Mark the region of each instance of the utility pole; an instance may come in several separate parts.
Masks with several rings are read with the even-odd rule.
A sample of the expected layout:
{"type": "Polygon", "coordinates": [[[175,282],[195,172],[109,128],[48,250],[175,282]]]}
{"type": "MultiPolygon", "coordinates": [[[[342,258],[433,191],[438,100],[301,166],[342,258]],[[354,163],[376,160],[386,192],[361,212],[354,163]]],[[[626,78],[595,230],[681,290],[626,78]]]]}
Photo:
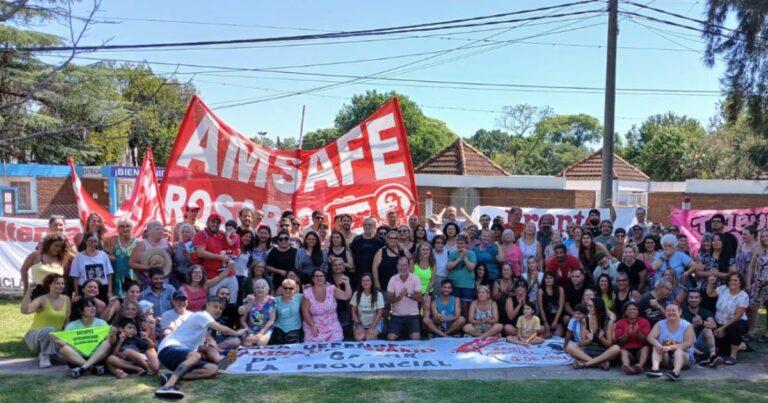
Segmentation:
{"type": "Polygon", "coordinates": [[[304,123],[305,117],[306,105],[303,105],[302,108],[301,118],[300,129],[299,139],[298,143],[298,147],[299,149],[303,149],[302,145],[303,141],[303,137],[304,123]]]}
{"type": "Polygon", "coordinates": [[[604,113],[604,126],[602,156],[602,174],[600,207],[606,207],[605,200],[613,198],[614,133],[616,82],[616,67],[617,47],[618,25],[618,0],[609,0],[609,14],[607,43],[606,66],[605,96],[604,113]]]}

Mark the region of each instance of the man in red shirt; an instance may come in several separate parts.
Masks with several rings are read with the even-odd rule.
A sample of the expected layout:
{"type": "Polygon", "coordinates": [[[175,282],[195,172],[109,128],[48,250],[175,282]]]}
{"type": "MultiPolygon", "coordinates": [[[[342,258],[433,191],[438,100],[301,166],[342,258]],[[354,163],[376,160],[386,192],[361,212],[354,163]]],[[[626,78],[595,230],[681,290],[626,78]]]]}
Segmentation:
{"type": "Polygon", "coordinates": [[[579,260],[573,256],[567,254],[567,249],[563,244],[559,244],[554,247],[554,256],[546,262],[546,271],[555,273],[560,286],[567,287],[570,281],[570,272],[581,267],[579,260]]]}
{"type": "Polygon", "coordinates": [[[230,289],[230,303],[236,303],[239,289],[237,280],[235,276],[233,257],[239,255],[239,245],[233,248],[229,246],[224,232],[219,229],[222,222],[221,216],[213,212],[207,219],[205,229],[196,233],[192,241],[196,254],[200,260],[200,264],[205,270],[207,279],[212,279],[217,277],[221,271],[228,270],[231,272],[226,279],[209,289],[209,296],[216,296],[219,288],[226,287],[230,289]]]}

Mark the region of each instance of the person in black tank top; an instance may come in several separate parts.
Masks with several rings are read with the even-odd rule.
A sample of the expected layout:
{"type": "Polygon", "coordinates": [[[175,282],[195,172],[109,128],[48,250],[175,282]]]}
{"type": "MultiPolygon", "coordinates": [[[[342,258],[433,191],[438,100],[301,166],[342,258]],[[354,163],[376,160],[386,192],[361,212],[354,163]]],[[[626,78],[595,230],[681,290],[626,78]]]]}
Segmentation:
{"type": "Polygon", "coordinates": [[[381,289],[382,291],[386,290],[390,279],[397,274],[397,261],[401,256],[405,256],[404,251],[399,247],[398,240],[399,238],[396,231],[391,231],[387,234],[386,241],[386,245],[379,251],[374,259],[373,269],[374,273],[374,279],[378,280],[377,288],[381,289]]]}
{"type": "Polygon", "coordinates": [[[629,302],[636,302],[641,295],[630,286],[630,278],[628,272],[621,272],[617,275],[616,284],[617,282],[616,289],[613,294],[614,312],[619,318],[624,316],[623,315],[624,306],[629,302]],[[620,295],[625,292],[627,293],[622,299],[620,295]]]}

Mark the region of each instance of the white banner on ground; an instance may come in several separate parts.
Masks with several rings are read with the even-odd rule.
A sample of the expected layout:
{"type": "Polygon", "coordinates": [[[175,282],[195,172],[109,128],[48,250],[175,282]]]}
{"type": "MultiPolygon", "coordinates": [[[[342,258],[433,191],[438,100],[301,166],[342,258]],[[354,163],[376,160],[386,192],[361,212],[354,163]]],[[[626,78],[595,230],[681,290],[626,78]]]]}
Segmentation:
{"type": "Polygon", "coordinates": [[[528,347],[508,343],[503,337],[480,338],[442,338],[420,341],[389,342],[383,341],[300,344],[242,348],[238,349],[238,358],[224,372],[230,374],[293,374],[349,372],[484,369],[560,365],[571,364],[571,357],[562,350],[563,338],[554,337],[539,345],[528,347]]]}
{"type": "MultiPolygon", "coordinates": [[[[589,216],[589,209],[528,208],[522,206],[523,214],[522,222],[532,221],[536,223],[538,228],[538,223],[541,217],[548,214],[554,218],[553,225],[563,232],[569,223],[573,222],[579,225],[585,224],[589,216]]],[[[493,218],[499,216],[503,218],[506,224],[509,220],[509,207],[489,206],[477,206],[472,210],[471,217],[474,222],[478,222],[481,215],[486,214],[493,218]]],[[[627,229],[636,222],[635,213],[636,207],[620,207],[616,209],[617,218],[613,227],[627,229]]],[[[609,209],[605,208],[599,209],[600,213],[601,219],[610,219],[609,209]]]]}
{"type": "MultiPolygon", "coordinates": [[[[30,253],[34,251],[40,241],[48,234],[48,220],[44,219],[10,218],[0,217],[0,289],[22,289],[20,270],[22,263],[30,253]]],[[[75,233],[80,233],[80,224],[78,219],[73,220],[66,220],[65,225],[66,236],[71,240],[75,233]]]]}

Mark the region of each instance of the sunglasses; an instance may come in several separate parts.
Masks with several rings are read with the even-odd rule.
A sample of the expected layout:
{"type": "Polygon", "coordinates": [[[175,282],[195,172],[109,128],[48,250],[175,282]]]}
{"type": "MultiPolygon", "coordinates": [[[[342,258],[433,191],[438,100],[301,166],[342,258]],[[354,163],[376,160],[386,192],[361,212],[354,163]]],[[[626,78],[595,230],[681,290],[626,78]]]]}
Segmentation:
{"type": "Polygon", "coordinates": [[[284,287],[283,290],[292,291],[293,291],[296,289],[292,287],[284,287]]]}
{"type": "Polygon", "coordinates": [[[300,223],[296,222],[292,223],[292,227],[293,226],[297,227],[300,226],[300,223]]]}
{"type": "Polygon", "coordinates": [[[409,231],[405,229],[399,229],[398,232],[401,233],[406,233],[409,231]]]}
{"type": "Polygon", "coordinates": [[[278,241],[287,241],[290,239],[287,237],[280,237],[279,236],[278,241]]]}

